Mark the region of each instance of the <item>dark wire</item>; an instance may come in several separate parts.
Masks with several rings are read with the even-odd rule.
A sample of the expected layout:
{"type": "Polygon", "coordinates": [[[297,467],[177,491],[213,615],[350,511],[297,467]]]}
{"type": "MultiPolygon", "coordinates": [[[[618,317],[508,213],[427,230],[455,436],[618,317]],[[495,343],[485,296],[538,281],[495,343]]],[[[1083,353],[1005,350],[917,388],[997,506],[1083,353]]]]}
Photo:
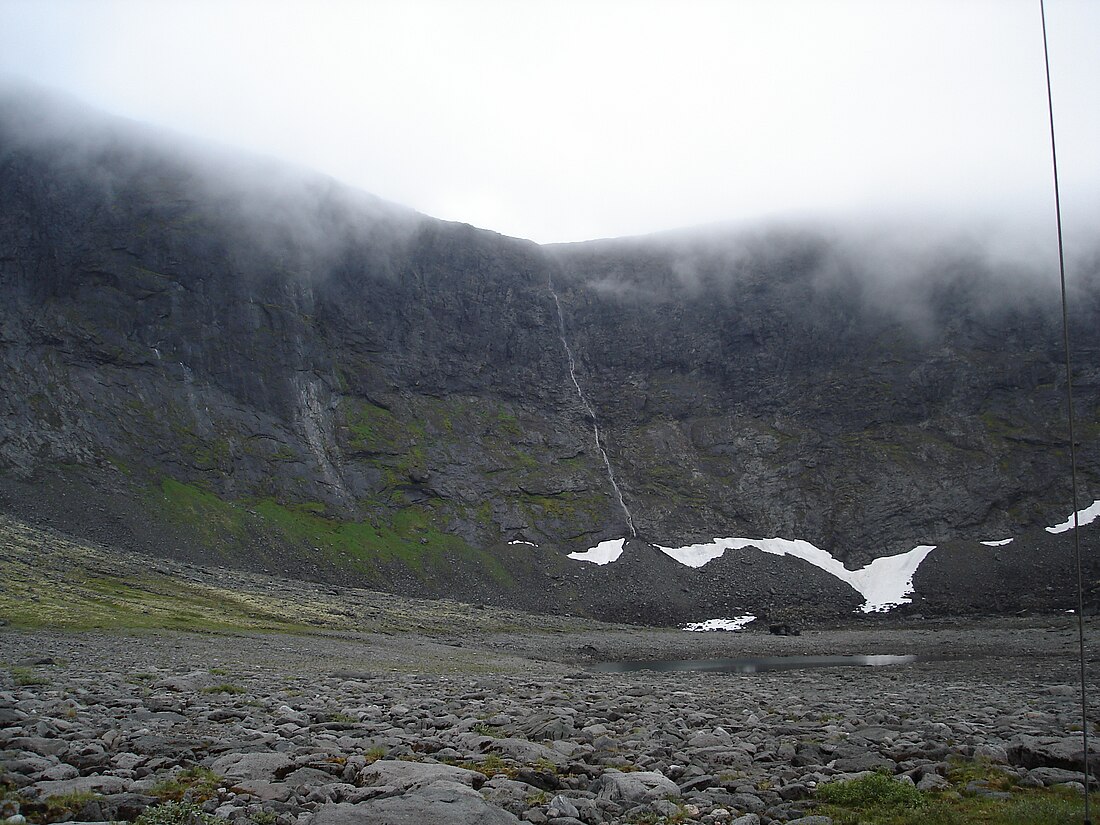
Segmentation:
{"type": "Polygon", "coordinates": [[[1049,58],[1044,0],[1040,0],[1050,135],[1050,140],[1054,186],[1064,351],[1065,359],[1066,391],[1073,514],[1073,538],[1076,561],[1078,606],[1077,613],[1078,649],[1084,770],[1085,778],[1084,809],[1084,825],[1091,825],[1089,792],[1091,776],[1089,769],[1089,749],[1084,630],[1083,564],[1080,546],[1076,450],[1072,385],[1072,372],[1065,271],[1062,224],[1049,58]]]}

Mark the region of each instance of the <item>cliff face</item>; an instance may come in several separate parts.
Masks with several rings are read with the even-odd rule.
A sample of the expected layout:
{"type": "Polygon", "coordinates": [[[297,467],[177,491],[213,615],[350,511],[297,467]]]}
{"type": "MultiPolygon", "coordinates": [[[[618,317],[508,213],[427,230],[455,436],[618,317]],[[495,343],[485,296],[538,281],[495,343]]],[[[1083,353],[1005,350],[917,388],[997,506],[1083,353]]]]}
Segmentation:
{"type": "MultiPolygon", "coordinates": [[[[783,602],[821,610],[851,609],[853,592],[800,562],[783,563],[771,578],[724,560],[703,573],[639,552],[629,566],[596,569],[565,560],[565,554],[629,532],[607,465],[641,538],[671,547],[723,535],[803,537],[853,563],[942,540],[996,538],[1063,518],[1068,494],[1061,434],[1060,355],[1055,292],[994,271],[969,249],[943,254],[909,277],[877,279],[857,255],[813,234],[736,235],[716,232],[547,248],[413,213],[307,174],[213,150],[184,149],[132,127],[9,93],[0,105],[0,505],[10,512],[104,541],[430,594],[508,600],[543,609],[573,609],[621,618],[676,618],[783,602]]],[[[1074,296],[1085,494],[1100,490],[1096,442],[1100,302],[1086,283],[1074,296]]]]}
{"type": "MultiPolygon", "coordinates": [[[[1065,446],[1064,375],[1056,275],[1040,281],[1031,273],[994,270],[976,247],[944,247],[898,273],[898,262],[861,260],[860,252],[807,233],[778,232],[733,238],[689,234],[560,247],[575,344],[611,439],[613,457],[643,533],[669,541],[717,535],[799,536],[851,562],[956,538],[995,538],[1061,519],[1069,496],[1065,446]]],[[[1099,308],[1093,272],[1072,294],[1077,406],[1083,427],[1082,461],[1087,490],[1096,490],[1099,308]]]]}

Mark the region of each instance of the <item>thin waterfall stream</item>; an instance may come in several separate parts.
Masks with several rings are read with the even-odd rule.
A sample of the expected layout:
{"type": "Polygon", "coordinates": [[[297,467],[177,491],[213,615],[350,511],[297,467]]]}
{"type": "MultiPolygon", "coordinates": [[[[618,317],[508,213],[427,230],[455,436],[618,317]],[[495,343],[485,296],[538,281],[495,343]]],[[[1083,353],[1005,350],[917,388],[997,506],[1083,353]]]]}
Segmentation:
{"type": "Polygon", "coordinates": [[[602,458],[611,485],[617,498],[618,503],[624,514],[631,536],[636,538],[637,534],[630,511],[626,504],[608,455],[604,448],[595,411],[582,390],[576,375],[576,368],[574,356],[566,336],[563,310],[558,296],[552,284],[552,279],[548,278],[547,285],[556,307],[559,329],[559,336],[567,357],[570,378],[578,396],[592,423],[595,444],[602,458]]]}

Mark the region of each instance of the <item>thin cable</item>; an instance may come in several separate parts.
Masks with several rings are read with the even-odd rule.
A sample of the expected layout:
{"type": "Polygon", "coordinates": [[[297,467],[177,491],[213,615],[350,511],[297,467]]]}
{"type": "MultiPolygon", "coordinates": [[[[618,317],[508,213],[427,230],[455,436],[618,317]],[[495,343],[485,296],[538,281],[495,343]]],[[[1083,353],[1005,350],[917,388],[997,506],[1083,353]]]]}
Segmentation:
{"type": "Polygon", "coordinates": [[[1062,223],[1052,95],[1044,0],[1040,0],[1048,108],[1056,219],[1066,382],[1066,394],[1074,529],[1073,538],[1076,562],[1078,607],[1077,611],[1078,651],[1084,770],[1085,776],[1084,811],[1084,825],[1091,825],[1089,791],[1091,775],[1089,768],[1089,746],[1084,632],[1083,566],[1079,534],[1079,518],[1074,408],[1072,390],[1072,371],[1067,302],[1062,223]]]}

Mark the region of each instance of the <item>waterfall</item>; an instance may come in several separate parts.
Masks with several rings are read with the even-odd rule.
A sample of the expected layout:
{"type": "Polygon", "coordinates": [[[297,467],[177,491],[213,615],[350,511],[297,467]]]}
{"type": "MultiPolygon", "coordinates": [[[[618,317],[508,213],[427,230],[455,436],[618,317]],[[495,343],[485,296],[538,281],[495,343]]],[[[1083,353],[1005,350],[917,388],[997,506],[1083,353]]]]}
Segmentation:
{"type": "Polygon", "coordinates": [[[577,395],[580,400],[592,423],[594,440],[605,466],[608,478],[616,496],[619,505],[625,517],[631,536],[636,538],[637,534],[631,514],[626,504],[608,455],[603,446],[596,413],[584,393],[577,378],[575,360],[566,336],[563,310],[558,296],[552,284],[552,279],[548,277],[547,286],[556,307],[560,338],[567,357],[569,375],[577,395]]]}

